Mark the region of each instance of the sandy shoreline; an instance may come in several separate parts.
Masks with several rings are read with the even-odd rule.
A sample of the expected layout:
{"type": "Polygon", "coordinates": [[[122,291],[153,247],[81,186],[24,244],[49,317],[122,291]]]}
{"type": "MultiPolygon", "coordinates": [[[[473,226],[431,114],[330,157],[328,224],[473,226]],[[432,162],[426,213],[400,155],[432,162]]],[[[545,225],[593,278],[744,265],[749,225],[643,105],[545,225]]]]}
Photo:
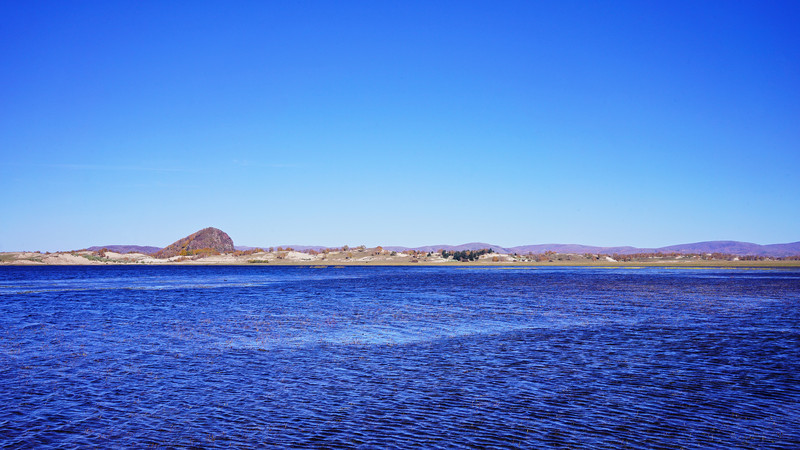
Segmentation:
{"type": "Polygon", "coordinates": [[[33,266],[146,265],[150,266],[175,265],[296,266],[317,267],[321,268],[337,266],[399,266],[472,267],[553,267],[560,266],[583,267],[696,267],[786,268],[800,267],[800,260],[735,260],[705,259],[698,257],[662,258],[643,258],[631,261],[615,261],[610,258],[590,258],[585,255],[565,254],[550,255],[550,259],[543,261],[532,260],[531,255],[486,254],[474,261],[462,262],[442,258],[438,253],[412,255],[366,249],[361,251],[343,251],[313,254],[293,251],[273,252],[260,252],[213,255],[202,257],[175,257],[163,259],[139,253],[90,252],[86,251],[48,253],[30,252],[12,252],[0,253],[0,266],[33,266]]]}

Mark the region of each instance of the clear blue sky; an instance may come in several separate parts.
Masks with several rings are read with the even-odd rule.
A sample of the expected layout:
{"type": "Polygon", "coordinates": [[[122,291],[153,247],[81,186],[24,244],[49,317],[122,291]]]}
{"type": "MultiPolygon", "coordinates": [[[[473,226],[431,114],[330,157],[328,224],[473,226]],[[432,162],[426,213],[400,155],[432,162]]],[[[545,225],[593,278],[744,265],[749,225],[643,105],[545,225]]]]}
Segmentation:
{"type": "Polygon", "coordinates": [[[800,240],[800,2],[728,1],[632,2],[301,2],[47,2],[5,1],[0,6],[0,251],[71,249],[104,244],[164,245],[206,226],[215,226],[229,233],[237,245],[317,244],[322,245],[425,245],[483,241],[507,246],[550,242],[613,245],[657,246],[706,240],[733,239],[765,244],[800,240]]]}

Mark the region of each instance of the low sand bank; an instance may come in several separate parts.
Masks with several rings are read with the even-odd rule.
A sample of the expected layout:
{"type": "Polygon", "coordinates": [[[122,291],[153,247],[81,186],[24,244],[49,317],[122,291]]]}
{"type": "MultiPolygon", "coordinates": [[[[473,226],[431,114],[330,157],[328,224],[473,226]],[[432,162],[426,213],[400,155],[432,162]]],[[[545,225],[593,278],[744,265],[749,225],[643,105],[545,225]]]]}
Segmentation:
{"type": "Polygon", "coordinates": [[[614,261],[609,258],[570,254],[551,254],[547,260],[537,260],[536,255],[511,255],[494,253],[482,255],[475,261],[464,262],[454,261],[452,257],[445,259],[438,253],[403,254],[373,249],[364,249],[353,251],[332,251],[324,253],[308,253],[292,251],[254,252],[242,252],[205,256],[178,256],[170,258],[159,258],[139,253],[92,252],[86,251],[46,253],[32,252],[16,252],[0,253],[0,265],[160,265],[244,265],[313,266],[323,267],[336,266],[374,266],[378,265],[405,266],[533,266],[639,267],[800,267],[800,261],[771,259],[752,261],[705,259],[701,257],[645,258],[629,261],[614,261]]]}

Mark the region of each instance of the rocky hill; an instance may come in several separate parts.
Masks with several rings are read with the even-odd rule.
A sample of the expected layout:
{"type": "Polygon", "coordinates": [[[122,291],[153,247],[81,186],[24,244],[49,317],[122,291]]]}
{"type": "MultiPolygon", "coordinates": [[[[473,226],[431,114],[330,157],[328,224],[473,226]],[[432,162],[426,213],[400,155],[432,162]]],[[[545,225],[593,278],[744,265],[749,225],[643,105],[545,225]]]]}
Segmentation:
{"type": "Polygon", "coordinates": [[[188,256],[205,254],[207,255],[231,252],[235,251],[233,242],[229,235],[217,228],[209,227],[192,234],[173,243],[157,252],[154,256],[161,258],[167,258],[175,256],[188,256]]]}

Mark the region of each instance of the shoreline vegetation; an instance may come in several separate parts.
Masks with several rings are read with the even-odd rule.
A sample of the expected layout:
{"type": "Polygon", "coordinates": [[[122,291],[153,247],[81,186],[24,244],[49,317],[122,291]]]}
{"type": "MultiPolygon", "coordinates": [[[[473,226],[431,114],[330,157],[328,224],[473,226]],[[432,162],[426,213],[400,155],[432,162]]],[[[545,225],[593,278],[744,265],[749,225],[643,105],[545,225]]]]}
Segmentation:
{"type": "Polygon", "coordinates": [[[413,250],[398,252],[386,250],[380,247],[371,248],[343,246],[319,251],[313,250],[298,251],[291,248],[274,248],[219,252],[209,248],[181,252],[177,255],[166,258],[137,252],[119,253],[103,249],[95,251],[85,250],[61,252],[10,252],[0,253],[0,265],[10,266],[85,265],[204,265],[305,266],[317,268],[351,266],[450,266],[456,267],[563,266],[612,267],[724,267],[761,268],[800,267],[800,256],[782,257],[744,256],[716,254],[643,253],[622,255],[557,253],[553,252],[521,254],[497,253],[490,249],[455,251],[440,251],[428,252],[413,250]]]}

